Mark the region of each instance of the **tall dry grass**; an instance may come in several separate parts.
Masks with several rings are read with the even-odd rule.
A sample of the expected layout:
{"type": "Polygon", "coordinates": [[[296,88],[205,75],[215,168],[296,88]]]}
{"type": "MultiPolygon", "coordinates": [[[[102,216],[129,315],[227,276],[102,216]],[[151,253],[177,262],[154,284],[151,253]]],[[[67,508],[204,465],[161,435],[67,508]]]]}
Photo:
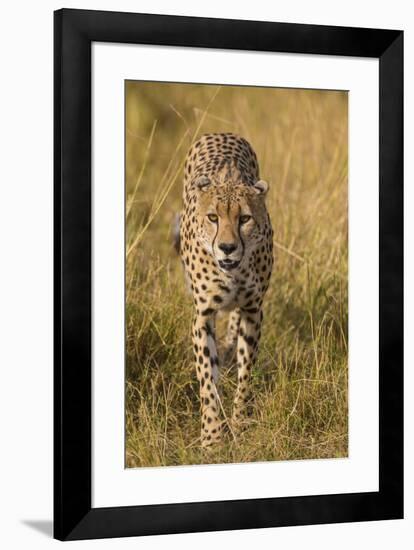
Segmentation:
{"type": "MultiPolygon", "coordinates": [[[[127,332],[126,389],[126,463],[127,467],[340,457],[347,456],[347,315],[347,95],[339,92],[127,82],[126,87],[126,328],[127,332]],[[171,223],[181,206],[183,160],[190,144],[200,133],[231,131],[247,138],[257,152],[263,178],[271,184],[267,202],[275,233],[275,267],[264,306],[265,318],[258,362],[252,377],[255,404],[250,428],[235,440],[230,438],[207,455],[199,447],[199,409],[198,386],[192,362],[190,329],[192,314],[191,300],[184,287],[182,269],[171,243],[171,223]]],[[[235,370],[222,366],[220,388],[224,407],[229,414],[236,383],[235,370]]]]}

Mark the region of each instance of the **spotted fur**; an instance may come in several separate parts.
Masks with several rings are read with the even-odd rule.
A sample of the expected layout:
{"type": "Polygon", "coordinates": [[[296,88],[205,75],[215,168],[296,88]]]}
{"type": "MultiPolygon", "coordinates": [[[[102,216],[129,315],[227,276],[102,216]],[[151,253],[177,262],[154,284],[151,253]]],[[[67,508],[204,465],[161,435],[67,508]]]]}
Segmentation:
{"type": "Polygon", "coordinates": [[[252,368],[257,356],[263,318],[262,307],[265,294],[268,287],[273,265],[273,233],[265,202],[267,183],[259,179],[259,169],[256,155],[249,143],[242,137],[228,133],[206,134],[193,144],[188,153],[185,165],[183,204],[179,232],[179,248],[187,279],[194,300],[195,312],[192,330],[193,347],[197,375],[200,385],[201,415],[201,441],[203,448],[221,440],[223,428],[217,389],[219,364],[215,332],[216,313],[230,311],[226,344],[229,352],[234,348],[237,359],[238,382],[233,404],[232,425],[236,431],[241,427],[248,411],[249,397],[249,382],[252,368]]]}

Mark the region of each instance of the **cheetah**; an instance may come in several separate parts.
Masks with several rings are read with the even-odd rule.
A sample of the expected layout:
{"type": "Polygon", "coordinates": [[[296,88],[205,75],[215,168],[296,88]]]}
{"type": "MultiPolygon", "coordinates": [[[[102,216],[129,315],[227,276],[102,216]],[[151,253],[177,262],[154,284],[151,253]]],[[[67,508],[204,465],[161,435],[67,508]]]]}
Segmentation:
{"type": "Polygon", "coordinates": [[[193,350],[200,390],[201,414],[201,447],[209,447],[222,439],[225,424],[221,417],[218,390],[219,360],[215,333],[216,315],[222,311],[229,312],[226,342],[227,351],[233,349],[237,359],[237,382],[230,424],[234,433],[238,433],[245,422],[249,409],[249,382],[252,368],[257,357],[263,317],[262,307],[265,294],[268,288],[273,265],[273,231],[265,203],[268,184],[259,178],[259,168],[255,152],[244,138],[231,133],[213,133],[204,135],[192,145],[187,155],[184,170],[183,210],[180,217],[179,236],[179,249],[188,285],[193,297],[195,313],[192,326],[193,350]]]}

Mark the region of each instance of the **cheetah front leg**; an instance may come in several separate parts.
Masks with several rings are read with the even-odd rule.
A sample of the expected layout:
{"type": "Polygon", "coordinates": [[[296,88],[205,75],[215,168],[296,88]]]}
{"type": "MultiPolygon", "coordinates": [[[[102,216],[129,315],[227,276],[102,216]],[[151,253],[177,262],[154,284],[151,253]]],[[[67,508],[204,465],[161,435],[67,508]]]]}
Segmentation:
{"type": "Polygon", "coordinates": [[[240,309],[236,308],[230,312],[227,327],[227,331],[224,343],[223,356],[223,360],[224,364],[228,364],[233,363],[234,358],[236,349],[238,336],[239,332],[240,322],[240,309]]]}
{"type": "Polygon", "coordinates": [[[257,356],[261,330],[261,325],[263,316],[261,309],[252,313],[241,311],[241,315],[239,331],[237,343],[237,356],[238,382],[233,405],[232,424],[237,432],[241,429],[244,421],[249,412],[249,405],[250,398],[249,391],[251,372],[257,356]]]}
{"type": "Polygon", "coordinates": [[[201,418],[201,443],[202,447],[208,447],[221,439],[222,423],[220,420],[219,407],[216,384],[218,376],[218,357],[215,340],[214,317],[196,316],[193,326],[193,346],[196,364],[197,377],[200,384],[201,418]]]}

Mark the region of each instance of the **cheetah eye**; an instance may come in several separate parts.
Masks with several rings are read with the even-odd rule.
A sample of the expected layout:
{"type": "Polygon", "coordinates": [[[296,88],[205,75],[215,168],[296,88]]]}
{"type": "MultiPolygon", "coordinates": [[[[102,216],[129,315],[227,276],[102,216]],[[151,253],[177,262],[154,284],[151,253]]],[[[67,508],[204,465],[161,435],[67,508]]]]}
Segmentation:
{"type": "Polygon", "coordinates": [[[251,218],[251,216],[249,215],[244,215],[240,216],[240,223],[243,224],[247,223],[251,218]]]}
{"type": "Polygon", "coordinates": [[[218,216],[215,214],[208,214],[208,216],[207,216],[209,220],[213,223],[217,223],[218,219],[218,216]]]}

